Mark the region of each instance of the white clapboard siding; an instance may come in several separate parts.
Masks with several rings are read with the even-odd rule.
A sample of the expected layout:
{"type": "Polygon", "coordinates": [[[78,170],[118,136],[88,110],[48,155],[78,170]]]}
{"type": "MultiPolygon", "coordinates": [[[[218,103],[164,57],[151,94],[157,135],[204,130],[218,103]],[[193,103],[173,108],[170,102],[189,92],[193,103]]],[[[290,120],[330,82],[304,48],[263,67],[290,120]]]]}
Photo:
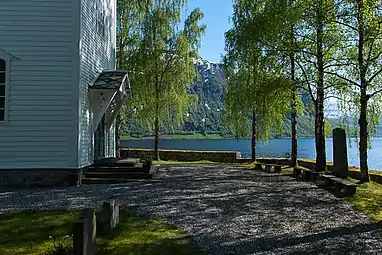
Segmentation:
{"type": "Polygon", "coordinates": [[[11,61],[11,71],[9,88],[8,123],[0,123],[0,169],[16,168],[78,168],[78,151],[78,103],[79,97],[78,80],[79,58],[78,54],[79,30],[79,21],[78,0],[0,0],[0,48],[16,57],[11,61]]]}
{"type": "MultiPolygon", "coordinates": [[[[80,138],[78,154],[80,167],[87,166],[93,162],[93,146],[94,142],[90,117],[89,101],[88,96],[88,86],[97,74],[103,70],[108,70],[115,69],[115,49],[116,45],[115,38],[115,27],[116,5],[115,0],[82,0],[81,13],[81,46],[80,50],[81,62],[80,82],[79,127],[80,138]],[[97,18],[103,8],[105,15],[106,22],[105,26],[105,34],[103,37],[97,30],[97,18]]],[[[107,151],[109,148],[114,147],[114,139],[104,139],[111,143],[104,146],[108,157],[114,156],[114,152],[107,151]]],[[[107,136],[112,136],[114,133],[112,129],[107,136]]]]}

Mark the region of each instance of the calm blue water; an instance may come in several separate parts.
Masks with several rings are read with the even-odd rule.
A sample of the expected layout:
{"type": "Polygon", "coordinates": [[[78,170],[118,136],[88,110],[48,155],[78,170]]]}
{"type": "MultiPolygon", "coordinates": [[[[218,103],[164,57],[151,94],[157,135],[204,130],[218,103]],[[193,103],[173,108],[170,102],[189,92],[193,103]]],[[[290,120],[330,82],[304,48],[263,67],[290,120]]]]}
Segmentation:
{"type": "MultiPolygon", "coordinates": [[[[240,152],[242,157],[250,157],[251,140],[227,140],[160,140],[159,145],[160,149],[175,149],[217,151],[236,151],[240,152]]],[[[257,156],[262,157],[284,157],[285,153],[291,153],[291,139],[272,139],[265,143],[258,143],[257,150],[257,156]]],[[[372,148],[368,153],[369,169],[382,170],[382,138],[372,138],[372,148]]],[[[315,159],[315,146],[314,139],[310,138],[298,139],[298,158],[306,158],[315,159]]],[[[121,141],[121,147],[153,149],[153,139],[148,139],[146,140],[137,140],[121,141]]],[[[358,149],[355,141],[353,138],[350,144],[348,141],[348,160],[350,166],[359,166],[358,153],[358,149]]],[[[326,152],[328,161],[332,161],[332,139],[326,139],[326,152]]]]}

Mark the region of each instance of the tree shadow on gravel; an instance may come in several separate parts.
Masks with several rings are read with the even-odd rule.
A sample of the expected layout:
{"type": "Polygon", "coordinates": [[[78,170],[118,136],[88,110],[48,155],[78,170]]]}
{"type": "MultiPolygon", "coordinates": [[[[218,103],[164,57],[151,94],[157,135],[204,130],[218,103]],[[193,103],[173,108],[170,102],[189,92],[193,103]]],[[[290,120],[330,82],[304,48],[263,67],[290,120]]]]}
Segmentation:
{"type": "Polygon", "coordinates": [[[293,251],[293,254],[368,254],[363,252],[368,252],[368,246],[364,240],[359,240],[355,242],[349,242],[346,236],[357,234],[369,234],[374,232],[377,233],[379,228],[382,226],[382,222],[378,223],[370,223],[357,225],[350,227],[344,227],[334,228],[329,231],[307,235],[300,237],[258,238],[246,241],[241,241],[240,246],[248,248],[241,251],[245,254],[255,252],[274,252],[280,250],[281,253],[284,248],[289,248],[295,246],[302,246],[301,248],[293,251]],[[338,241],[335,244],[326,242],[329,239],[335,239],[338,241]],[[254,245],[257,249],[253,249],[254,245]],[[359,250],[359,253],[355,252],[359,250]]]}
{"type": "Polygon", "coordinates": [[[213,254],[268,254],[273,252],[280,254],[373,254],[382,254],[382,233],[366,226],[371,223],[366,217],[352,210],[350,206],[326,191],[312,184],[298,181],[289,176],[272,174],[222,165],[210,166],[206,169],[201,165],[191,165],[191,170],[186,166],[164,166],[157,169],[156,180],[113,185],[92,185],[75,188],[17,193],[4,199],[0,198],[0,205],[7,210],[16,207],[28,206],[34,208],[36,203],[40,207],[63,207],[76,208],[91,207],[100,208],[103,202],[114,195],[120,201],[122,208],[138,212],[142,216],[159,219],[179,226],[192,236],[197,244],[206,248],[213,254]],[[353,251],[343,253],[345,244],[353,251]]]}
{"type": "Polygon", "coordinates": [[[169,221],[178,224],[191,233],[197,235],[196,241],[207,247],[215,254],[252,254],[258,252],[270,252],[275,249],[288,250],[288,253],[310,251],[311,254],[325,254],[324,249],[317,249],[316,243],[321,242],[324,247],[330,247],[330,254],[343,254],[345,248],[341,241],[345,236],[347,245],[354,254],[375,254],[375,250],[382,247],[378,242],[382,240],[381,234],[361,217],[331,194],[309,183],[298,182],[288,175],[279,175],[247,170],[236,170],[230,171],[230,167],[218,166],[214,169],[197,171],[193,165],[192,176],[184,167],[175,167],[171,169],[164,169],[163,183],[154,184],[148,189],[130,190],[130,198],[139,203],[131,203],[130,206],[137,207],[140,211],[169,221]],[[363,244],[368,242],[376,244],[374,248],[363,244]],[[376,241],[369,237],[370,234],[376,235],[376,241]],[[248,240],[243,243],[243,238],[248,240]]]}

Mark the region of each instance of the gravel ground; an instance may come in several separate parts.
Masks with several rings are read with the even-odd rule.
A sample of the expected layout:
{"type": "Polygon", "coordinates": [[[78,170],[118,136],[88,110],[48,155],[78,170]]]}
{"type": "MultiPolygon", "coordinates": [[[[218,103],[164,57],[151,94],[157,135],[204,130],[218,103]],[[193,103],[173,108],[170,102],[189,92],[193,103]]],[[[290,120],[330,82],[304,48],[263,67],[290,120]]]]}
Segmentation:
{"type": "Polygon", "coordinates": [[[197,244],[213,254],[362,254],[382,254],[382,234],[377,225],[370,222],[367,217],[351,209],[350,205],[346,204],[328,192],[308,183],[299,182],[288,176],[271,174],[222,165],[158,166],[157,177],[153,180],[117,185],[94,185],[54,189],[32,189],[14,192],[0,192],[0,213],[29,209],[60,209],[65,208],[76,209],[88,207],[99,208],[104,201],[113,196],[119,199],[123,207],[136,211],[141,215],[158,218],[170,223],[175,223],[189,233],[197,244]]]}

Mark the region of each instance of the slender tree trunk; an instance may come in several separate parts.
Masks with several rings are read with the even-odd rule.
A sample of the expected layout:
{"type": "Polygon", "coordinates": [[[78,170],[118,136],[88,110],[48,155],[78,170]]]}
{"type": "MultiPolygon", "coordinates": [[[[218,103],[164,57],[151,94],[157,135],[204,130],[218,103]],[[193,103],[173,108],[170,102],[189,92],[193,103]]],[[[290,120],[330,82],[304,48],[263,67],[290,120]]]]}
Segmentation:
{"type": "MultiPolygon", "coordinates": [[[[295,46],[294,33],[294,24],[291,24],[290,31],[290,41],[292,49],[291,48],[290,53],[291,77],[292,84],[291,91],[292,95],[291,110],[291,143],[292,147],[291,148],[291,160],[290,165],[293,167],[297,166],[297,155],[298,151],[297,136],[297,101],[296,99],[297,95],[297,90],[295,82],[295,75],[296,69],[295,64],[295,56],[294,51],[293,51],[295,46]]],[[[294,1],[294,0],[289,0],[287,5],[292,6],[294,1]]]]}
{"type": "Polygon", "coordinates": [[[154,141],[154,158],[155,160],[159,160],[160,159],[159,152],[159,92],[158,75],[156,75],[155,88],[155,114],[154,119],[155,117],[154,124],[154,129],[155,134],[154,141]]]}
{"type": "Polygon", "coordinates": [[[360,138],[359,144],[360,168],[362,177],[362,181],[367,182],[369,181],[368,164],[367,160],[368,158],[367,154],[368,152],[367,144],[368,142],[368,132],[367,128],[368,124],[367,119],[367,103],[368,99],[366,93],[367,92],[363,89],[360,89],[365,91],[361,93],[361,101],[359,121],[360,133],[359,132],[360,138]]]}
{"type": "MultiPolygon", "coordinates": [[[[117,159],[121,159],[120,146],[120,139],[121,121],[121,112],[119,112],[116,118],[115,131],[115,154],[117,159]]],[[[124,60],[125,62],[124,55],[125,55],[124,48],[123,36],[121,35],[119,36],[118,53],[118,57],[116,63],[116,68],[120,70],[122,70],[126,67],[123,66],[124,60]]],[[[123,18],[122,20],[120,17],[119,22],[123,22],[123,18]]],[[[121,16],[125,15],[122,11],[121,16]]],[[[123,11],[126,8],[122,8],[123,11]]],[[[122,114],[126,114],[124,113],[122,113],[122,114]]]]}
{"type": "Polygon", "coordinates": [[[368,97],[367,92],[366,67],[364,61],[364,56],[363,52],[364,48],[365,33],[364,24],[364,5],[363,0],[357,0],[357,10],[358,30],[359,34],[358,43],[358,65],[360,76],[360,83],[361,87],[360,92],[360,114],[358,123],[360,128],[359,134],[360,136],[359,147],[360,165],[362,177],[362,181],[368,182],[369,180],[367,154],[368,131],[367,112],[368,97]]]}
{"type": "Polygon", "coordinates": [[[115,135],[115,150],[116,158],[119,159],[121,158],[120,149],[120,136],[121,118],[120,112],[117,116],[116,120],[115,135]]]}
{"type": "Polygon", "coordinates": [[[323,24],[324,16],[322,8],[322,0],[319,0],[317,8],[316,41],[317,53],[316,51],[317,59],[317,88],[316,93],[317,95],[315,107],[315,132],[316,154],[316,171],[324,171],[326,168],[326,155],[325,148],[324,115],[324,73],[323,50],[323,24]]]}
{"type": "Polygon", "coordinates": [[[297,105],[296,96],[297,90],[295,84],[295,62],[294,55],[292,52],[290,57],[291,65],[291,70],[292,90],[292,101],[291,122],[291,133],[292,137],[291,160],[291,164],[290,164],[292,167],[297,166],[297,152],[298,148],[297,139],[297,105]]]}
{"type": "Polygon", "coordinates": [[[155,131],[154,148],[154,158],[155,160],[159,160],[160,156],[159,158],[159,118],[157,114],[156,113],[155,120],[155,131]]]}
{"type": "Polygon", "coordinates": [[[323,103],[319,101],[320,96],[317,96],[317,100],[315,108],[315,132],[316,154],[316,171],[325,171],[326,167],[326,155],[325,146],[324,125],[324,118],[323,103]]]}
{"type": "Polygon", "coordinates": [[[256,159],[256,116],[255,112],[253,112],[252,119],[252,141],[251,139],[252,145],[252,161],[255,161],[256,159]]]}

